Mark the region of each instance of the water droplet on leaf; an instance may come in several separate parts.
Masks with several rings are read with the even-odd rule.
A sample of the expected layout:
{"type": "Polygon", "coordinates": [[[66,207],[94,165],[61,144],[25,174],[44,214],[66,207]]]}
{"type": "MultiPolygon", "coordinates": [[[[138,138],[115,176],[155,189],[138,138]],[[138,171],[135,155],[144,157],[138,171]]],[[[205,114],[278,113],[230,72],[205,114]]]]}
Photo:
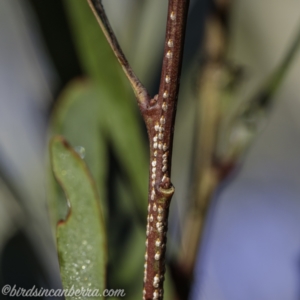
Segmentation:
{"type": "Polygon", "coordinates": [[[85,148],[81,146],[77,146],[75,147],[74,148],[74,149],[79,155],[83,160],[85,156],[85,148]]]}

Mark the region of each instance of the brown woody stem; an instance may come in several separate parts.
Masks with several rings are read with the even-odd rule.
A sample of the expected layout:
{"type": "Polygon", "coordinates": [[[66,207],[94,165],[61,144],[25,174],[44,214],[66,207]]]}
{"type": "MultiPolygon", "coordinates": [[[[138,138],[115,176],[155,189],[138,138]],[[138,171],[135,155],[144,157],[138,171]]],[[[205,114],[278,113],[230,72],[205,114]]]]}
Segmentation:
{"type": "Polygon", "coordinates": [[[134,74],[119,45],[106,16],[101,0],[87,0],[95,15],[112,49],[121,65],[133,88],[138,99],[139,106],[147,128],[150,145],[150,171],[148,201],[147,232],[145,263],[144,280],[143,299],[163,299],[163,287],[165,268],[165,258],[167,226],[169,207],[174,190],[170,180],[173,136],[176,110],[182,61],[183,47],[189,0],[169,0],[167,24],[163,63],[159,93],[151,101],[146,90],[138,79],[134,74]]]}
{"type": "Polygon", "coordinates": [[[180,265],[189,280],[192,281],[195,263],[202,236],[208,210],[211,200],[212,194],[222,178],[223,167],[216,160],[216,147],[221,115],[220,105],[222,80],[226,69],[225,57],[228,43],[228,22],[231,0],[213,0],[213,7],[208,16],[206,22],[206,29],[204,43],[202,51],[204,64],[201,70],[200,85],[200,97],[198,131],[197,147],[195,162],[197,168],[194,176],[195,180],[195,185],[193,198],[187,214],[183,233],[181,254],[179,260],[180,265]]]}
{"type": "Polygon", "coordinates": [[[166,34],[163,63],[159,92],[150,102],[150,107],[143,114],[146,122],[150,144],[150,172],[148,206],[146,251],[145,258],[144,281],[143,299],[163,299],[163,287],[165,268],[165,256],[168,214],[171,198],[174,192],[170,179],[173,135],[181,69],[184,38],[189,0],[170,0],[169,3],[166,34]]]}

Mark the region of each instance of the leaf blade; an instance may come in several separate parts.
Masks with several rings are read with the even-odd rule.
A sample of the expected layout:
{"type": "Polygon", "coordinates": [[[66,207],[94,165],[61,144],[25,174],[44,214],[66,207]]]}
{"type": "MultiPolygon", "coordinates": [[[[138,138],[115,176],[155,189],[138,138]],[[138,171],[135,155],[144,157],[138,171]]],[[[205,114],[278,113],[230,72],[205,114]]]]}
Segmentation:
{"type": "MultiPolygon", "coordinates": [[[[106,268],[106,236],[102,213],[95,184],[85,163],[67,142],[60,136],[55,136],[51,141],[51,161],[55,177],[64,191],[70,204],[70,209],[66,219],[58,223],[57,230],[57,245],[60,264],[61,275],[64,289],[69,289],[73,286],[74,290],[81,289],[99,289],[100,293],[104,290],[105,286],[106,268]]],[[[68,299],[76,299],[76,297],[65,297],[68,299]]]]}

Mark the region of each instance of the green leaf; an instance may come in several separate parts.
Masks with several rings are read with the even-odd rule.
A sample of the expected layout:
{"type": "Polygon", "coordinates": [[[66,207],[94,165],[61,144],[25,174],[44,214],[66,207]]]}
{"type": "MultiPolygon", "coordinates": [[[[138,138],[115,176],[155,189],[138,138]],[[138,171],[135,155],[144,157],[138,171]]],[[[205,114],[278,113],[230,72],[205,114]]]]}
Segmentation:
{"type": "MultiPolygon", "coordinates": [[[[75,146],[81,146],[85,148],[85,161],[95,179],[102,200],[106,199],[107,190],[108,162],[108,148],[112,149],[118,161],[121,154],[125,157],[121,158],[126,161],[126,155],[130,156],[132,163],[128,165],[126,169],[122,163],[123,170],[110,179],[114,181],[113,188],[114,194],[109,196],[111,200],[100,203],[105,207],[110,207],[110,213],[106,210],[106,218],[109,229],[109,250],[110,281],[120,287],[125,288],[129,295],[133,297],[133,291],[138,287],[138,293],[140,297],[140,286],[133,278],[142,273],[144,250],[145,226],[140,226],[138,215],[141,211],[134,205],[138,200],[141,207],[147,203],[143,199],[147,194],[145,189],[139,198],[137,191],[144,189],[135,185],[146,185],[146,179],[141,179],[143,176],[137,172],[135,176],[140,181],[134,183],[126,174],[140,167],[137,162],[143,160],[144,153],[128,154],[126,148],[131,145],[127,142],[134,138],[142,145],[141,139],[138,135],[133,136],[130,131],[124,132],[119,129],[125,127],[119,120],[126,120],[124,116],[112,122],[114,111],[119,109],[113,107],[109,92],[105,87],[101,88],[90,80],[78,80],[73,81],[65,88],[58,101],[52,117],[51,128],[52,134],[59,134],[64,136],[75,146]],[[126,261],[132,266],[127,269],[127,280],[121,280],[119,273],[119,266],[125,264],[126,261]],[[129,250],[123,255],[119,255],[120,248],[129,250]],[[132,240],[138,240],[137,234],[141,237],[138,244],[133,245],[132,240]],[[127,232],[124,236],[124,227],[127,232]],[[114,137],[119,134],[119,139],[114,137]],[[132,251],[128,248],[133,247],[132,251]]],[[[64,196],[56,182],[52,182],[50,192],[52,201],[52,211],[56,211],[54,221],[66,214],[64,196]]],[[[147,172],[145,167],[141,172],[147,172]]]]}
{"type": "MultiPolygon", "coordinates": [[[[97,187],[102,199],[106,199],[108,184],[108,174],[112,183],[109,193],[109,202],[105,201],[110,210],[105,214],[109,233],[108,237],[109,253],[109,283],[114,285],[110,287],[125,288],[129,298],[134,299],[140,298],[142,281],[134,280],[142,273],[144,249],[145,225],[141,220],[146,219],[147,199],[148,164],[148,151],[146,147],[146,131],[142,132],[143,125],[133,93],[117,61],[101,31],[86,1],[65,0],[66,7],[79,57],[85,74],[89,76],[89,80],[77,80],[70,83],[62,94],[56,106],[52,120],[52,133],[61,134],[67,138],[74,146],[81,146],[85,148],[86,152],[85,160],[96,181],[97,187]],[[118,276],[120,265],[124,265],[128,262],[134,262],[125,277],[118,276]],[[108,163],[112,156],[119,168],[108,171],[108,163]],[[120,254],[120,249],[127,249],[126,253],[120,254]],[[116,182],[117,177],[121,180],[121,185],[116,182]],[[132,241],[139,241],[139,245],[134,245],[132,241]],[[126,187],[126,191],[122,187],[126,187]]],[[[52,184],[56,198],[60,193],[59,189],[52,184]]],[[[58,207],[60,214],[64,210],[58,207]]]]}
{"type": "MultiPolygon", "coordinates": [[[[52,117],[50,130],[52,135],[62,135],[75,147],[83,147],[85,154],[84,159],[89,168],[96,183],[98,192],[103,204],[106,203],[106,180],[108,165],[107,143],[105,129],[105,116],[107,112],[102,104],[101,100],[109,97],[104,93],[105,89],[101,89],[96,86],[90,80],[84,79],[75,79],[64,90],[58,100],[52,117]]],[[[106,212],[105,205],[101,208],[106,212]]]]}
{"type": "MultiPolygon", "coordinates": [[[[54,175],[65,193],[69,206],[69,212],[65,219],[59,222],[57,226],[57,244],[61,274],[64,289],[69,289],[73,286],[74,289],[99,289],[100,293],[104,290],[105,286],[106,264],[106,238],[102,212],[99,205],[99,200],[95,184],[89,171],[85,163],[81,158],[65,140],[59,136],[55,136],[51,141],[50,149],[51,153],[51,161],[54,175]]],[[[76,299],[76,297],[67,297],[67,299],[76,299]]]]}

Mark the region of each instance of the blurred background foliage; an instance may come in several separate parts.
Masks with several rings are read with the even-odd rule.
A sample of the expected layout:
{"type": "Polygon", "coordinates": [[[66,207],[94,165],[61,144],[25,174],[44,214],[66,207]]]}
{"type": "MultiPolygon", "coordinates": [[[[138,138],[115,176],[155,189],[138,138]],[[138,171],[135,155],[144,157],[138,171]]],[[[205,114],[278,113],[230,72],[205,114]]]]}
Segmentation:
{"type": "MultiPolygon", "coordinates": [[[[148,152],[146,132],[131,90],[85,1],[21,0],[0,0],[0,215],[1,283],[30,288],[34,285],[46,287],[60,287],[59,269],[53,236],[54,223],[66,214],[65,198],[60,187],[52,180],[47,193],[46,162],[49,135],[62,134],[83,157],[95,181],[104,214],[107,236],[108,255],[107,286],[111,288],[125,288],[128,299],[141,299],[145,232],[148,152]],[[51,220],[48,213],[48,207],[52,208],[51,220]]],[[[299,180],[298,148],[299,144],[298,97],[299,60],[296,56],[284,85],[275,97],[278,101],[264,134],[260,135],[245,160],[245,165],[231,181],[227,189],[223,187],[217,194],[210,209],[202,249],[199,253],[192,295],[192,299],[263,299],[298,299],[299,276],[297,268],[300,251],[300,244],[296,229],[300,227],[299,180]],[[273,270],[272,265],[278,263],[278,269],[273,270]]],[[[273,0],[256,1],[236,0],[230,9],[229,31],[225,41],[224,57],[233,65],[243,68],[244,75],[238,80],[237,89],[225,89],[225,108],[238,106],[259,90],[283,59],[297,32],[300,18],[299,4],[294,1],[273,0]]],[[[180,256],[183,238],[190,234],[184,231],[185,217],[194,198],[201,148],[199,140],[199,115],[204,119],[199,93],[203,73],[206,21],[215,7],[212,0],[191,0],[174,144],[172,176],[176,191],[171,207],[169,243],[167,254],[169,262],[180,256]]],[[[166,19],[167,1],[103,0],[104,5],[120,43],[135,72],[153,95],[157,92],[161,66],[166,19]]],[[[168,271],[166,299],[174,299],[175,286],[168,271]]],[[[221,92],[233,75],[229,67],[221,77],[221,92]]]]}

